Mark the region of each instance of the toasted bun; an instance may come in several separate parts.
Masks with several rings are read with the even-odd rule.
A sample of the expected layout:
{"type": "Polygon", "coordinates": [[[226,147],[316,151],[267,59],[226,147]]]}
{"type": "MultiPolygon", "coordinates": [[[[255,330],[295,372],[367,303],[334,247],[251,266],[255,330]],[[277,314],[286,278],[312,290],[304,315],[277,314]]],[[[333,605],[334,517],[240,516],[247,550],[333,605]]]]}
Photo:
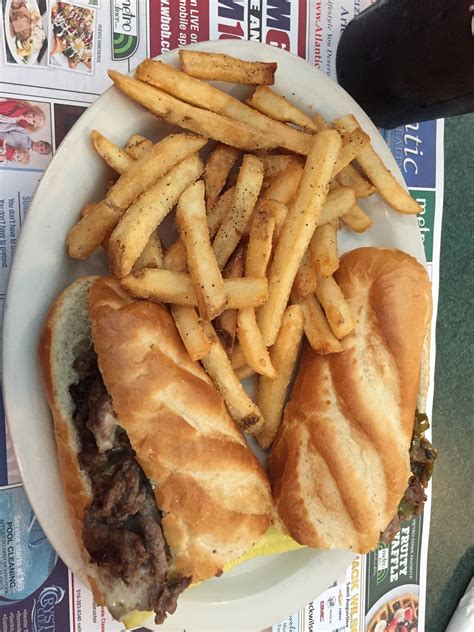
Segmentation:
{"type": "Polygon", "coordinates": [[[92,493],[89,479],[80,468],[77,457],[79,450],[76,433],[72,420],[74,405],[69,392],[69,386],[78,380],[78,376],[72,365],[75,359],[84,349],[84,341],[90,339],[90,324],[88,310],[88,302],[89,290],[98,277],[90,276],[80,278],[64,290],[51,306],[41,333],[39,345],[39,358],[42,374],[45,394],[53,415],[55,437],[61,474],[72,524],[88,572],[89,580],[97,604],[105,605],[103,588],[99,579],[90,563],[89,555],[83,544],[82,531],[85,510],[92,501],[92,493]]]}
{"type": "Polygon", "coordinates": [[[228,414],[222,399],[199,363],[190,360],[168,311],[164,306],[141,300],[134,300],[124,293],[118,282],[111,278],[98,280],[90,290],[90,308],[93,340],[103,378],[119,420],[137,453],[137,460],[154,486],[157,503],[163,514],[162,526],[171,554],[171,570],[178,576],[192,576],[195,582],[220,573],[226,563],[241,555],[262,537],[271,523],[272,504],[268,482],[260,465],[245,443],[244,437],[228,414]]]}
{"type": "Polygon", "coordinates": [[[410,474],[409,451],[420,379],[422,352],[431,320],[431,287],[426,271],[415,259],[400,251],[374,248],[360,248],[345,255],[335,276],[357,320],[355,331],[342,340],[343,352],[324,356],[316,353],[308,346],[305,350],[293,392],[285,411],[283,423],[269,459],[269,474],[278,511],[289,532],[298,542],[314,547],[330,549],[339,548],[365,553],[377,545],[380,535],[393,517],[406,488],[410,474]]]}

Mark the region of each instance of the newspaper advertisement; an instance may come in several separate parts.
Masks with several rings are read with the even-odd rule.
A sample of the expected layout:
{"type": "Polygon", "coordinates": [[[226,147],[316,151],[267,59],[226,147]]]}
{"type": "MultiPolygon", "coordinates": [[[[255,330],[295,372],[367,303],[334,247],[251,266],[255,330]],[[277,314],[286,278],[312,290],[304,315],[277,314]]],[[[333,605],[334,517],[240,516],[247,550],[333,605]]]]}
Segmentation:
{"type": "MultiPolygon", "coordinates": [[[[370,0],[87,0],[56,2],[52,0],[0,0],[1,20],[0,81],[0,308],[4,303],[8,275],[19,234],[35,188],[62,140],[84,111],[111,83],[106,72],[110,67],[128,73],[147,56],[155,56],[181,46],[211,39],[246,39],[264,42],[303,57],[334,79],[336,51],[340,35],[352,18],[370,4],[370,0]]],[[[33,513],[22,486],[9,435],[0,397],[0,632],[40,631],[109,632],[124,629],[106,611],[95,603],[88,588],[73,576],[52,548],[33,513]]],[[[309,604],[264,632],[377,632],[395,629],[397,621],[406,623],[405,630],[424,630],[427,554],[430,508],[429,497],[423,516],[402,523],[402,529],[390,546],[382,544],[367,556],[358,556],[342,577],[309,604]]],[[[417,219],[433,284],[434,316],[437,308],[443,192],[443,121],[433,121],[382,131],[413,196],[423,208],[417,219]]],[[[432,413],[436,317],[432,318],[432,370],[427,412],[432,413]]]]}

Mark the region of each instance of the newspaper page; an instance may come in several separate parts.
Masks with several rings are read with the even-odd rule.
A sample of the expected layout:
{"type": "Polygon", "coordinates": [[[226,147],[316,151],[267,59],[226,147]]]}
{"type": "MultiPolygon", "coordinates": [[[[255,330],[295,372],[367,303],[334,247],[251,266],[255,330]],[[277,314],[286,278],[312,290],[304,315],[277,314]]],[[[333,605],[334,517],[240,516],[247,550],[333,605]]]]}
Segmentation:
{"type": "MultiPolygon", "coordinates": [[[[35,188],[60,143],[83,112],[110,84],[107,68],[128,72],[143,59],[195,42],[211,39],[247,39],[265,42],[297,54],[334,78],[338,38],[351,19],[372,2],[368,0],[127,0],[74,0],[70,2],[0,0],[1,19],[0,83],[0,305],[3,309],[8,275],[17,239],[35,188]]],[[[24,492],[8,432],[0,394],[0,632],[40,631],[111,632],[124,629],[121,624],[114,622],[106,610],[95,603],[88,588],[72,575],[56,554],[39,525],[24,492]]],[[[390,546],[381,545],[369,555],[357,557],[343,576],[307,606],[263,632],[354,632],[388,630],[394,617],[403,617],[408,629],[424,630],[427,554],[430,508],[430,497],[422,517],[404,523],[400,532],[390,546]]],[[[433,285],[434,317],[437,309],[443,193],[443,120],[410,125],[382,132],[406,180],[411,194],[421,205],[423,212],[417,217],[433,285]]],[[[431,415],[433,392],[436,317],[433,318],[431,380],[427,411],[431,415]]]]}

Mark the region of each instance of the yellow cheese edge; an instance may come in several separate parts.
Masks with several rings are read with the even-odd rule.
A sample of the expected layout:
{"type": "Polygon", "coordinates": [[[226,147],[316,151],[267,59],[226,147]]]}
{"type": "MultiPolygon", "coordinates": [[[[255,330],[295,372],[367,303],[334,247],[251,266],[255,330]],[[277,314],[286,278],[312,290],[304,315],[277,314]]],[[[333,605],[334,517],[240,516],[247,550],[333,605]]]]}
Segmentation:
{"type": "MultiPolygon", "coordinates": [[[[299,544],[289,536],[282,533],[275,527],[272,526],[261,540],[245,553],[238,558],[226,564],[224,568],[225,573],[240,564],[247,561],[261,556],[265,556],[297,550],[305,547],[299,544]]],[[[145,612],[133,611],[122,620],[128,630],[141,625],[154,613],[150,612],[145,612]]],[[[199,582],[190,587],[197,586],[200,582],[199,582]]]]}

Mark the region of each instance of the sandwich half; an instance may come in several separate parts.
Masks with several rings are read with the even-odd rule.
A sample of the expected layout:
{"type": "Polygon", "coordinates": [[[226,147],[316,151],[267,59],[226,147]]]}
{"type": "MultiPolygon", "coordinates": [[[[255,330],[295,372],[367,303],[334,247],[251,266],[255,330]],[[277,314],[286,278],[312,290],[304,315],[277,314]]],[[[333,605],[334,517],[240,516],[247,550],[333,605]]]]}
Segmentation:
{"type": "Polygon", "coordinates": [[[46,396],[52,411],[59,462],[71,518],[96,601],[107,606],[114,617],[121,620],[133,611],[154,611],[157,624],[175,610],[179,594],[192,583],[221,574],[225,565],[243,554],[264,536],[272,521],[272,502],[267,478],[226,409],[222,399],[200,365],[190,360],[166,307],[129,297],[113,278],[82,277],[65,289],[50,308],[40,339],[39,354],[46,396]]]}
{"type": "Polygon", "coordinates": [[[423,266],[410,256],[397,250],[361,248],[344,255],[335,277],[357,321],[355,330],[342,340],[343,352],[322,355],[306,347],[280,430],[271,450],[268,472],[277,509],[291,536],[301,544],[324,549],[348,549],[363,553],[375,548],[388,526],[396,533],[400,504],[407,501],[416,513],[423,503],[426,478],[436,453],[420,435],[420,424],[414,425],[420,384],[427,385],[429,336],[432,307],[430,282],[423,266]]]}

